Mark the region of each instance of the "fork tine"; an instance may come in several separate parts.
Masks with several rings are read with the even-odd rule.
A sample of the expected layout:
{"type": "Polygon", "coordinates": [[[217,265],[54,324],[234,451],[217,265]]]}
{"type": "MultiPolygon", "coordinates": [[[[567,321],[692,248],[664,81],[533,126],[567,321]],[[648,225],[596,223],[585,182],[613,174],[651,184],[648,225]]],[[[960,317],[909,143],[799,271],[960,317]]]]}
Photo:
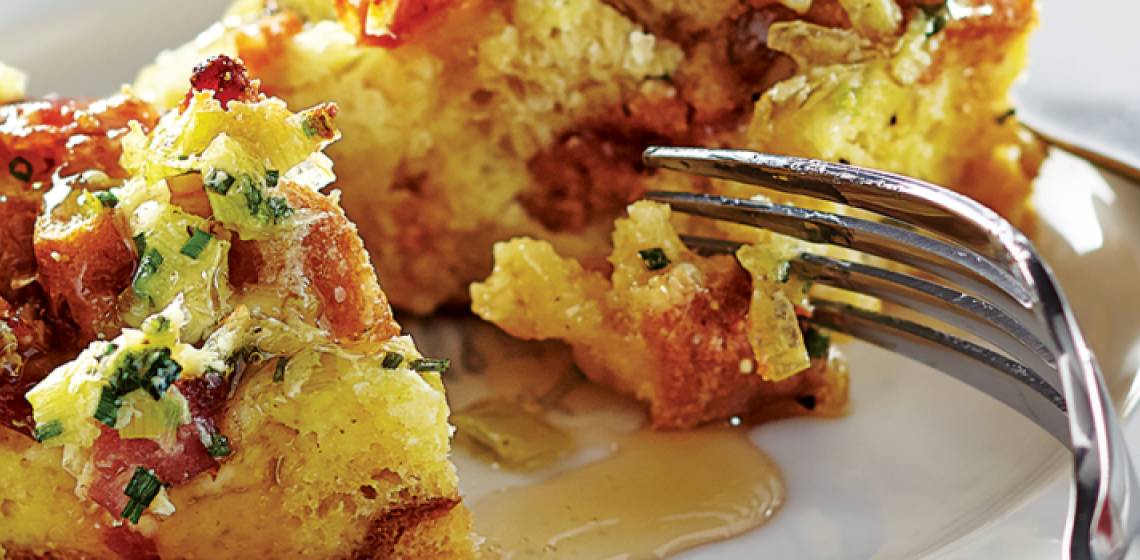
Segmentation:
{"type": "MultiPolygon", "coordinates": [[[[985,301],[924,279],[864,264],[802,252],[790,262],[792,271],[815,282],[867,295],[909,308],[941,322],[966,331],[1011,355],[1048,382],[1059,392],[1062,387],[1051,351],[1027,329],[999,309],[985,301]]],[[[733,254],[742,244],[729,241],[686,235],[681,238],[690,247],[704,254],[733,254]]]]}
{"type": "MultiPolygon", "coordinates": [[[[917,180],[885,172],[811,159],[754,152],[745,150],[655,146],[648,148],[643,155],[643,160],[648,166],[676,170],[707,177],[723,179],[760,186],[791,194],[807,195],[861,209],[915,224],[959,242],[986,256],[999,259],[1008,265],[1001,238],[1010,232],[989,230],[979,224],[959,219],[962,213],[955,200],[929,196],[928,189],[911,187],[917,180]]],[[[992,223],[1005,223],[988,209],[973,208],[993,215],[992,223]]]]}
{"type": "MultiPolygon", "coordinates": [[[[936,261],[949,256],[959,270],[975,263],[1004,270],[1013,282],[980,269],[975,282],[959,286],[1002,308],[1047,342],[1053,353],[1064,396],[1062,401],[1047,381],[1003,355],[927,327],[826,302],[818,302],[813,321],[918,358],[991,395],[1030,418],[1065,443],[1073,455],[1073,493],[1064,539],[1067,558],[1121,558],[1130,553],[1140,553],[1140,479],[1134,469],[1101,371],[1052,272],[1030,240],[993,211],[960,194],[908,177],[819,161],[730,150],[651,148],[644,153],[647,165],[736,180],[833,201],[915,225],[909,228],[880,229],[877,233],[895,235],[901,247],[858,241],[871,248],[906,251],[905,242],[920,241],[912,250],[926,255],[938,236],[957,253],[937,254],[936,261]],[[986,370],[959,367],[964,359],[986,364],[986,370]],[[918,230],[929,232],[932,237],[916,234],[918,230]]],[[[818,222],[796,225],[809,214],[766,212],[778,216],[759,219],[749,213],[764,216],[752,201],[724,201],[726,210],[716,211],[713,197],[679,198],[692,213],[755,225],[816,242],[825,241],[850,247],[854,232],[835,227],[853,225],[839,216],[815,213],[818,222]]],[[[672,203],[669,194],[655,198],[672,203]]]]}
{"type": "Polygon", "coordinates": [[[1042,378],[1019,363],[971,342],[923,325],[894,317],[824,300],[815,300],[811,323],[850,335],[929,365],[987,394],[1020,413],[1047,431],[1063,444],[1071,449],[1068,420],[1064,399],[1059,391],[1042,378]],[[996,383],[993,373],[999,372],[1002,382],[996,383]]]}
{"type": "Polygon", "coordinates": [[[1008,353],[1048,380],[1059,391],[1061,386],[1052,353],[1033,333],[992,304],[950,288],[921,278],[861,263],[805,253],[792,263],[792,271],[821,283],[864,294],[910,308],[926,316],[969,332],[1008,353]]]}
{"type": "Polygon", "coordinates": [[[1023,324],[1037,325],[1036,318],[1028,307],[1029,297],[1024,288],[1013,276],[987,258],[971,250],[894,225],[790,206],[711,195],[671,192],[648,192],[644,198],[667,203],[676,211],[763,228],[814,243],[825,243],[863,252],[901,263],[943,278],[995,305],[1023,324]]]}

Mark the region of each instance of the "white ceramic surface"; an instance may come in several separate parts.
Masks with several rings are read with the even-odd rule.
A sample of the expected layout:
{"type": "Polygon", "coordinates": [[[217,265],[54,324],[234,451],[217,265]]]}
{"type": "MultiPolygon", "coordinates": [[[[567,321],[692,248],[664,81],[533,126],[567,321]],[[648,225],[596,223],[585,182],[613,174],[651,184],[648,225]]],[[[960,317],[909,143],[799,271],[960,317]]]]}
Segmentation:
{"type": "MultiPolygon", "coordinates": [[[[929,555],[952,558],[996,557],[1057,558],[1067,496],[1068,462],[1060,446],[1013,413],[939,374],[866,345],[854,344],[844,349],[851,359],[853,375],[853,415],[837,421],[790,420],[755,429],[752,438],[780,464],[786,475],[791,499],[772,524],[737,539],[685,553],[682,558],[908,558],[929,555]]],[[[1044,170],[1037,197],[1043,224],[1038,243],[1057,271],[1120,402],[1129,392],[1140,358],[1140,298],[1135,296],[1135,282],[1140,276],[1140,189],[1096,172],[1061,153],[1051,158],[1044,170]]],[[[226,1],[4,0],[0,7],[0,60],[30,70],[32,94],[99,95],[125,81],[160,48],[187,40],[221,13],[226,1]]],[[[1112,60],[1136,42],[1134,28],[1123,34],[1098,33],[1089,14],[1114,14],[1112,21],[1140,21],[1140,7],[1131,2],[1043,0],[1044,26],[1035,46],[1033,70],[1050,79],[1031,83],[1024,95],[1038,99],[1045,93],[1080,104],[1093,89],[1116,103],[1136,98],[1136,72],[1120,73],[1112,60]]],[[[1140,424],[1129,422],[1131,449],[1140,449],[1140,424]]]]}

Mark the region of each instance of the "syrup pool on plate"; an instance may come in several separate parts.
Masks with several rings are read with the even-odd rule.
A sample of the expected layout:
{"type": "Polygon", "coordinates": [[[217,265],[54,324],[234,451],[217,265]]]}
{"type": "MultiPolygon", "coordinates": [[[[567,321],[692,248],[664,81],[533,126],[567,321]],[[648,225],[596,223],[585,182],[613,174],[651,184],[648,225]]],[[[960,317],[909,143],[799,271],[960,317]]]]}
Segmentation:
{"type": "Polygon", "coordinates": [[[430,351],[458,358],[446,379],[455,425],[459,426],[454,453],[466,505],[473,511],[477,533],[486,538],[484,550],[490,558],[663,558],[701,544],[726,539],[766,524],[784,501],[784,487],[778,467],[751,442],[744,428],[715,428],[684,432],[654,432],[644,428],[645,416],[641,405],[584,381],[574,370],[569,352],[563,345],[517,341],[477,321],[459,320],[445,328],[435,321],[420,344],[430,351]]]}

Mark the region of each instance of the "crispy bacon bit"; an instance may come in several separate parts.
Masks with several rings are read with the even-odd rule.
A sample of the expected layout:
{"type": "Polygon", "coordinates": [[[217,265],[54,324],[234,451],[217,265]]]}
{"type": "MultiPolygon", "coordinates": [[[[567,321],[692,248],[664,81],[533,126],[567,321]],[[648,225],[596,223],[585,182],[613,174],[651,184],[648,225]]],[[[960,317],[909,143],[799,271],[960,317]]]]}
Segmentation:
{"type": "Polygon", "coordinates": [[[215,469],[220,465],[210,456],[202,442],[197,427],[192,423],[180,427],[177,432],[175,444],[169,449],[163,449],[157,442],[147,439],[122,439],[116,430],[100,425],[101,434],[92,447],[93,463],[97,473],[88,487],[88,497],[117,517],[127,505],[128,498],[123,492],[136,467],[152,468],[159,480],[168,485],[178,485],[188,481],[198,474],[215,469]]]}
{"type": "Polygon", "coordinates": [[[54,313],[59,316],[70,317],[78,327],[81,339],[85,344],[101,335],[110,336],[117,330],[118,318],[117,304],[119,294],[129,286],[137,259],[130,239],[121,232],[113,213],[104,212],[79,225],[54,223],[55,216],[43,216],[37,227],[35,242],[35,255],[39,268],[39,278],[47,293],[54,313]]]}
{"type": "Polygon", "coordinates": [[[230,386],[225,377],[213,372],[208,372],[199,377],[180,379],[175,384],[183,396],[187,399],[192,417],[196,419],[214,419],[223,411],[230,388],[230,386]]]}
{"type": "Polygon", "coordinates": [[[450,8],[458,4],[457,0],[336,0],[336,7],[341,23],[352,32],[357,34],[359,44],[387,48],[395,48],[421,32],[450,8]]]}
{"type": "Polygon", "coordinates": [[[120,94],[96,101],[51,98],[46,100],[0,106],[0,174],[8,175],[11,162],[17,158],[26,159],[31,169],[31,175],[25,184],[48,180],[55,171],[64,176],[88,170],[100,170],[115,178],[125,175],[119,164],[120,148],[119,138],[132,120],[139,122],[147,130],[157,121],[158,114],[149,104],[132,97],[120,94]]]}
{"type": "Polygon", "coordinates": [[[160,556],[153,540],[137,532],[129,525],[104,527],[101,536],[102,543],[122,560],[160,560],[160,556]]]}
{"type": "Polygon", "coordinates": [[[41,317],[38,305],[27,303],[18,309],[12,308],[7,301],[0,299],[0,426],[31,436],[34,426],[31,407],[24,397],[25,393],[65,359],[64,353],[50,350],[58,347],[50,337],[49,329],[41,317]]]}
{"type": "Polygon", "coordinates": [[[228,108],[229,101],[252,102],[257,100],[259,95],[257,84],[251,81],[247,71],[242,62],[223,54],[219,54],[211,57],[194,68],[190,79],[191,87],[181,106],[184,110],[196,91],[212,91],[214,99],[218,100],[224,108],[228,108]]]}
{"type": "Polygon", "coordinates": [[[33,236],[35,219],[39,212],[40,202],[35,197],[18,195],[6,196],[0,195],[0,297],[13,301],[18,297],[16,293],[34,281],[36,274],[36,264],[33,249],[33,236]]]}
{"type": "Polygon", "coordinates": [[[325,102],[311,109],[307,114],[303,125],[304,133],[311,137],[316,136],[327,139],[331,139],[335,137],[336,133],[336,128],[333,122],[338,113],[338,106],[334,103],[325,102]]]}

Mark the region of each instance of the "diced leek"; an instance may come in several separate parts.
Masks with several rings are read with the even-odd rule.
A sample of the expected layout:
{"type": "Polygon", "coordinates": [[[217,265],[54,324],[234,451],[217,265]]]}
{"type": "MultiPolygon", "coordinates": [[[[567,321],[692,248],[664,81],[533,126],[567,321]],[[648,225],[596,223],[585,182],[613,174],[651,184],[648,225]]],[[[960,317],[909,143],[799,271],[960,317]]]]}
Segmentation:
{"type": "Polygon", "coordinates": [[[782,380],[810,367],[810,360],[799,325],[792,300],[786,291],[798,289],[799,284],[787,282],[783,267],[787,260],[766,247],[745,245],[735,253],[740,263],[753,276],[753,289],[748,318],[748,338],[759,366],[757,370],[762,377],[769,380],[782,380]]]}
{"type": "Polygon", "coordinates": [[[228,311],[222,306],[229,293],[227,256],[230,243],[206,235],[207,224],[204,219],[186,213],[172,206],[157,207],[143,205],[137,213],[141,231],[135,242],[144,248],[143,256],[133,284],[133,297],[123,317],[129,326],[139,327],[143,320],[167,306],[180,294],[189,317],[183,333],[187,341],[196,342],[228,311]]]}

